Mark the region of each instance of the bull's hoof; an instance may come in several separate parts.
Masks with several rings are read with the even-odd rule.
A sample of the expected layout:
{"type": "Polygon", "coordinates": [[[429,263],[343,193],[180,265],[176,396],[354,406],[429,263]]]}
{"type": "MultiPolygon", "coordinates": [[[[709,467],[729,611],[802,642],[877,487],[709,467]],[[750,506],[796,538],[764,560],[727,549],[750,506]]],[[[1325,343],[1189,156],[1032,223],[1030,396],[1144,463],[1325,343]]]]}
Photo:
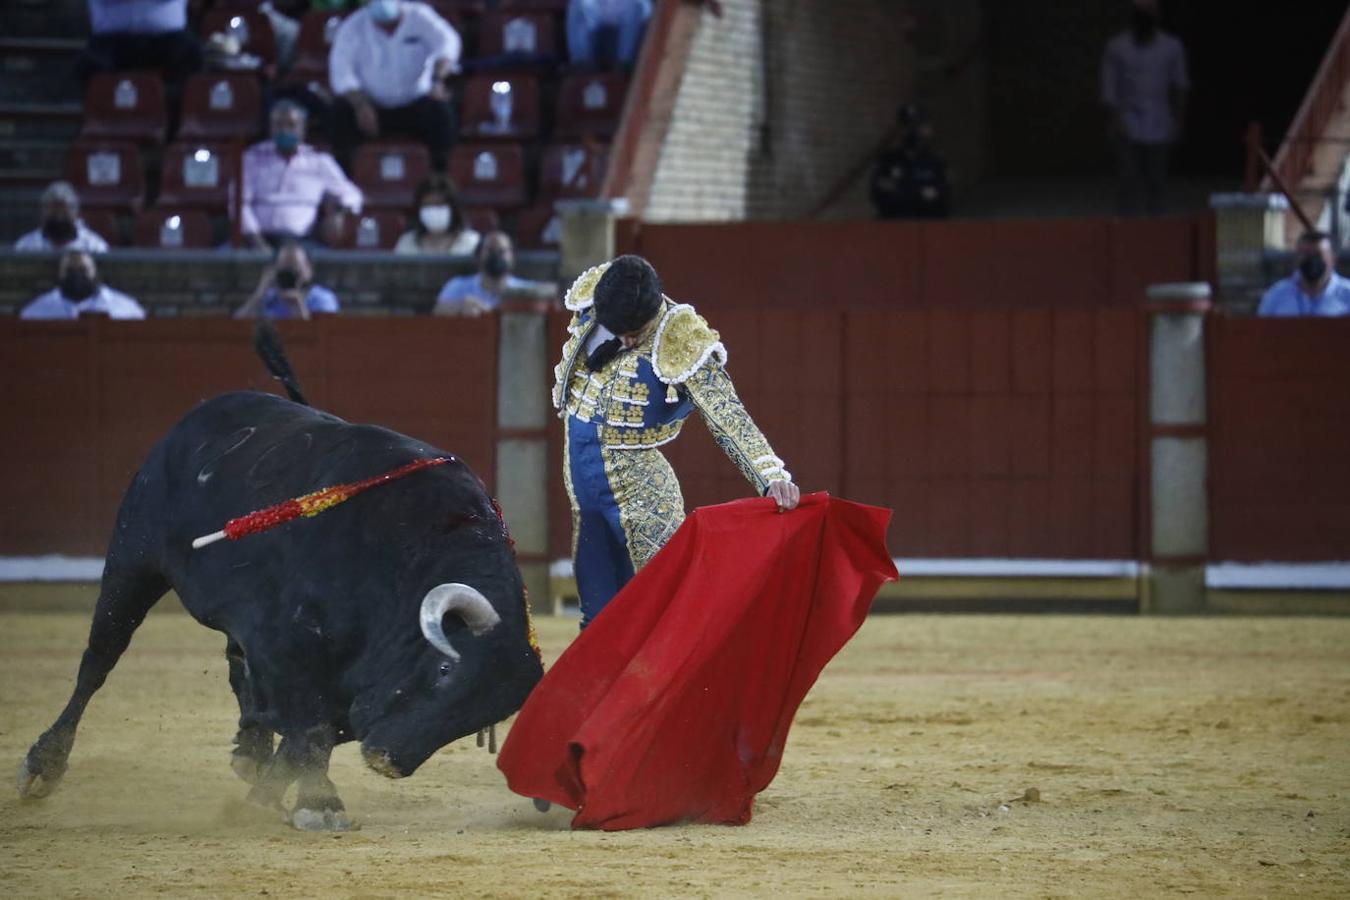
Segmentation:
{"type": "Polygon", "coordinates": [[[42,773],[33,771],[26,757],[21,763],[17,775],[17,787],[20,800],[35,800],[42,799],[50,795],[56,788],[60,781],[60,776],[53,778],[46,777],[42,773]]]}
{"type": "Polygon", "coordinates": [[[549,812],[551,808],[551,804],[549,801],[538,798],[533,798],[532,802],[536,810],[541,813],[545,813],[549,812]]]}
{"type": "Polygon", "coordinates": [[[231,762],[231,768],[242,780],[251,785],[258,784],[270,760],[260,760],[237,749],[232,753],[231,762]]]}
{"type": "Polygon", "coordinates": [[[353,829],[353,825],[343,809],[324,809],[296,808],[291,815],[291,823],[296,830],[307,831],[347,831],[353,829]]]}

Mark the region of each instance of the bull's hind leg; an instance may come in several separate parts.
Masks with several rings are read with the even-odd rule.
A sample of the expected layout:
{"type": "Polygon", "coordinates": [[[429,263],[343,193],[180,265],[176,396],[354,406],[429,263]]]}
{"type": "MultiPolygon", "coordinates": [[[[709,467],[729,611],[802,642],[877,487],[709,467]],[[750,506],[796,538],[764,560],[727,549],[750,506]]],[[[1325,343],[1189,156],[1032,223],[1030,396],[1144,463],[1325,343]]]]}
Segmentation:
{"type": "Polygon", "coordinates": [[[65,708],[55,722],[30,749],[19,769],[18,790],[21,798],[41,798],[50,794],[65,773],[79,722],[87,705],[129,644],[131,637],[150,609],[168,589],[168,583],[157,573],[131,572],[118,568],[110,559],[103,576],[100,594],[93,616],[87,647],[82,658],[74,691],[65,708]]]}
{"type": "Polygon", "coordinates": [[[292,825],[301,830],[346,830],[351,827],[342,802],[327,772],[336,734],[332,726],[316,726],[295,734],[284,735],[265,773],[250,792],[249,802],[280,810],[283,796],[292,782],[297,782],[297,801],[288,818],[292,825]]]}
{"type": "Polygon", "coordinates": [[[226,655],[229,666],[229,679],[240,708],[239,727],[235,737],[231,763],[233,769],[246,783],[255,784],[261,779],[273,757],[273,732],[260,721],[263,704],[249,674],[247,663],[242,648],[231,637],[227,642],[226,655]]]}

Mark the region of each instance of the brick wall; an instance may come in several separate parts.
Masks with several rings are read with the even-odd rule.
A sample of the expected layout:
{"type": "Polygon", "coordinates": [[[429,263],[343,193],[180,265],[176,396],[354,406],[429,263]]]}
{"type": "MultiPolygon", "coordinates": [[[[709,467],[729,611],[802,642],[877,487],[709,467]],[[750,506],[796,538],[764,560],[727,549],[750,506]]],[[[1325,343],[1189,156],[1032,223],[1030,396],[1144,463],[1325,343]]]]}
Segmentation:
{"type": "Polygon", "coordinates": [[[906,35],[908,5],[886,0],[834,0],[830,4],[783,0],[726,0],[722,19],[705,13],[691,49],[644,217],[652,221],[686,221],[800,217],[827,191],[835,180],[872,147],[893,121],[896,104],[912,96],[913,60],[906,35]]]}

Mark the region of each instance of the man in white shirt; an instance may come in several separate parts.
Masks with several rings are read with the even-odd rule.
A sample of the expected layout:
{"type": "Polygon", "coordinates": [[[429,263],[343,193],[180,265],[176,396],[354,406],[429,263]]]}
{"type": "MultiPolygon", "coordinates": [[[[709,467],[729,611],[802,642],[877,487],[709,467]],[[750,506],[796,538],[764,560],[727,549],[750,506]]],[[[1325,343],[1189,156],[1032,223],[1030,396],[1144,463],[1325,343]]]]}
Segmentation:
{"type": "Polygon", "coordinates": [[[372,0],[345,19],[336,33],[330,53],[330,85],[338,100],[334,113],[333,132],[335,157],[350,172],[354,148],[363,140],[395,134],[411,136],[427,144],[434,168],[443,172],[456,129],[445,78],[458,69],[461,46],[460,35],[426,3],[409,0],[372,0]]]}
{"type": "Polygon", "coordinates": [[[1119,205],[1121,214],[1160,213],[1169,149],[1183,131],[1187,93],[1190,87],[1185,50],[1180,40],[1159,28],[1157,0],[1134,0],[1131,28],[1113,37],[1107,44],[1102,59],[1102,99],[1109,115],[1109,131],[1117,146],[1120,177],[1119,205]]]}
{"type": "Polygon", "coordinates": [[[40,200],[40,227],[21,236],[15,244],[15,250],[25,252],[47,252],[73,249],[87,251],[91,253],[103,253],[108,251],[108,244],[102,236],[88,228],[79,216],[79,199],[74,187],[64,180],[50,184],[44,191],[40,200]]]}
{"type": "Polygon", "coordinates": [[[20,318],[27,320],[44,320],[77,319],[83,314],[103,314],[116,319],[145,319],[145,312],[134,299],[101,283],[93,256],[82,250],[67,250],[60,259],[58,270],[58,287],[35,298],[20,313],[20,318]]]}

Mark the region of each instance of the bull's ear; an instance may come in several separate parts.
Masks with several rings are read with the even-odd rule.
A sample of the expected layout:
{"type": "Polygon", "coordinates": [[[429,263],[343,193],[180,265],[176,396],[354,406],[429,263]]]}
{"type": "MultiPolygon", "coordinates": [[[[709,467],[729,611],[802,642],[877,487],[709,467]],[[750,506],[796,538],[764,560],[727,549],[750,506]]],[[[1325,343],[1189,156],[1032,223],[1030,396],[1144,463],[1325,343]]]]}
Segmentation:
{"type": "Polygon", "coordinates": [[[462,583],[446,583],[438,586],[429,591],[422,602],[419,616],[422,633],[434,647],[449,658],[457,661],[461,657],[451,643],[445,631],[444,622],[446,615],[453,613],[476,635],[480,636],[495,627],[500,621],[500,617],[485,597],[475,589],[462,583]]]}

